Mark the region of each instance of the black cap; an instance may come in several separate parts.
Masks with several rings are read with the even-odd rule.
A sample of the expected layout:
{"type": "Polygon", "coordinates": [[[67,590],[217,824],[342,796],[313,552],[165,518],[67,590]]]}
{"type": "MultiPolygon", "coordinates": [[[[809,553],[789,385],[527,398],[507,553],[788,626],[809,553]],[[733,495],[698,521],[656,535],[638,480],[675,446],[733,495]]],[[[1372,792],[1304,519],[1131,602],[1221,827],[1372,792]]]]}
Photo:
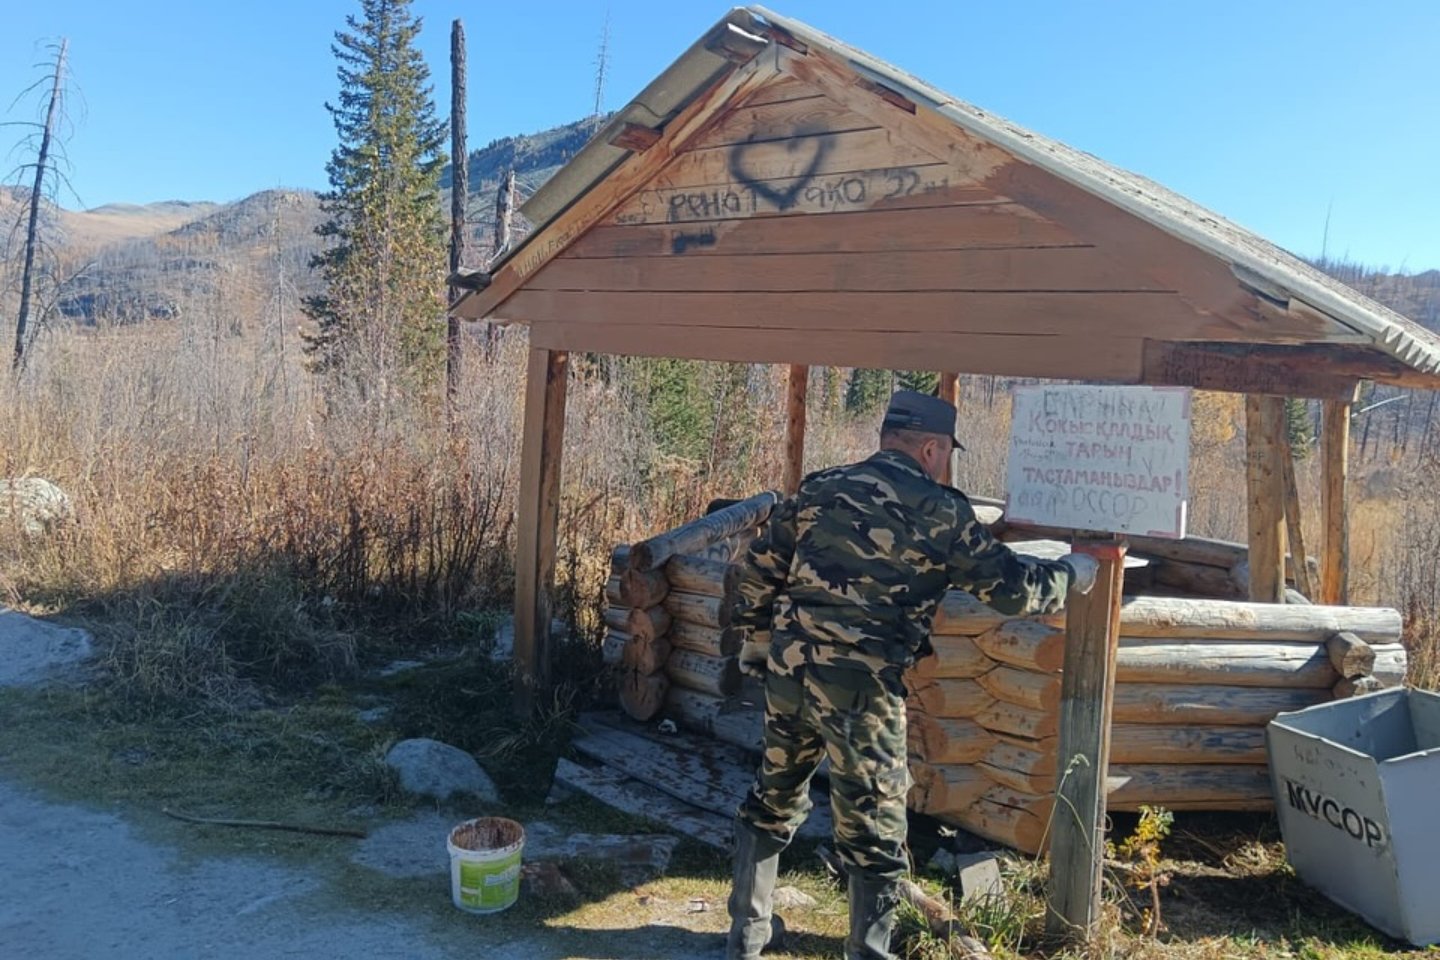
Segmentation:
{"type": "Polygon", "coordinates": [[[951,439],[955,447],[964,450],[963,446],[955,437],[957,409],[943,399],[908,390],[901,390],[892,395],[881,428],[897,428],[942,435],[951,439]]]}

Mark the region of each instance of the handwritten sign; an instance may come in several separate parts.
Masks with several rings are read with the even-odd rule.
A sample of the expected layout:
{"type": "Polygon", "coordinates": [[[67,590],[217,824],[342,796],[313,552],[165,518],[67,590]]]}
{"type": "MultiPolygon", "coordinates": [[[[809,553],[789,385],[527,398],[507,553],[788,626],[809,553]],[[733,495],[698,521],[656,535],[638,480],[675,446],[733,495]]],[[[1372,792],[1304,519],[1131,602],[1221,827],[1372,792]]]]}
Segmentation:
{"type": "Polygon", "coordinates": [[[1013,417],[1007,476],[1007,517],[1015,522],[1074,529],[1178,538],[1184,537],[1188,494],[1190,399],[1188,389],[1176,388],[1064,385],[1016,387],[1013,392],[1013,417]]]}

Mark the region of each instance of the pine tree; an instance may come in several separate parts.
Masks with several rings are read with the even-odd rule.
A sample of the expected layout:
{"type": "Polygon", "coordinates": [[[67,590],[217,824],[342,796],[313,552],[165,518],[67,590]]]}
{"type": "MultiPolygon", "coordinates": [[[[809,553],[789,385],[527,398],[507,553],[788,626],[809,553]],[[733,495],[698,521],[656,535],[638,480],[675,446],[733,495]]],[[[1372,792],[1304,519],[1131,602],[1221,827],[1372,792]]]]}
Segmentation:
{"type": "Polygon", "coordinates": [[[910,390],[929,395],[938,395],[939,374],[935,372],[923,371],[898,371],[898,385],[900,389],[910,390]]]}
{"type": "Polygon", "coordinates": [[[1296,458],[1303,459],[1308,456],[1315,441],[1314,426],[1307,401],[1301,398],[1287,398],[1285,404],[1288,438],[1296,458]]]}
{"type": "Polygon", "coordinates": [[[891,375],[889,371],[864,368],[856,368],[853,373],[845,395],[845,407],[847,412],[856,415],[865,415],[876,412],[884,405],[890,392],[891,375]]]}
{"type": "Polygon", "coordinates": [[[326,292],[306,300],[305,308],[316,327],[305,336],[311,369],[345,374],[365,396],[404,384],[415,387],[432,381],[443,364],[445,252],[442,213],[437,200],[446,126],[436,118],[428,69],[414,43],[422,24],[409,10],[410,0],[361,0],[362,17],[347,16],[348,31],[336,32],[333,48],[341,90],[337,104],[326,103],[340,140],[326,168],[331,188],[320,200],[328,219],[316,231],[332,243],[311,262],[323,275],[326,292]]]}

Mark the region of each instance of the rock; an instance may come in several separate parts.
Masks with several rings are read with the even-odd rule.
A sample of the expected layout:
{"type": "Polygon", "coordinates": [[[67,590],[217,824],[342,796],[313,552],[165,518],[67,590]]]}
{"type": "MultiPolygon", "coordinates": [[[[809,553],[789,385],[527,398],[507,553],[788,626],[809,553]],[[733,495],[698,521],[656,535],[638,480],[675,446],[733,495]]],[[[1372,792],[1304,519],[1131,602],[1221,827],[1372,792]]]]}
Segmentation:
{"type": "Polygon", "coordinates": [[[999,854],[988,851],[958,855],[942,848],[931,858],[930,867],[951,878],[960,895],[959,900],[962,905],[1005,896],[999,864],[999,854]]]}
{"type": "Polygon", "coordinates": [[[42,478],[30,477],[14,479],[0,479],[0,523],[13,522],[25,536],[38,537],[59,527],[63,522],[73,519],[74,513],[70,498],[55,484],[42,478]]]}
{"type": "Polygon", "coordinates": [[[777,908],[792,909],[810,909],[816,906],[818,901],[812,896],[793,886],[786,885],[775,889],[773,895],[773,903],[777,908]]]}
{"type": "Polygon", "coordinates": [[[486,802],[498,804],[499,798],[494,784],[471,755],[452,746],[431,739],[412,739],[399,742],[386,754],[385,763],[398,773],[401,787],[408,793],[444,800],[459,794],[471,794],[486,802]]]}
{"type": "Polygon", "coordinates": [[[5,608],[0,608],[0,686],[35,686],[53,677],[64,668],[78,666],[92,655],[92,643],[89,634],[82,630],[57,626],[5,608]]]}

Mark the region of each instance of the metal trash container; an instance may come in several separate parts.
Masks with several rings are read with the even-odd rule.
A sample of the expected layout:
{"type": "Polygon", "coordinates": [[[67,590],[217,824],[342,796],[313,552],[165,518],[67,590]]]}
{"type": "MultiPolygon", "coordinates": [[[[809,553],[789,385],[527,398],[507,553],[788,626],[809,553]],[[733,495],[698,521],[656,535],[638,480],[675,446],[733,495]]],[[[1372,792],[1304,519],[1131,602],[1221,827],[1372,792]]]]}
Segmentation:
{"type": "Polygon", "coordinates": [[[1440,694],[1399,688],[1280,714],[1266,728],[1273,791],[1288,858],[1299,876],[1307,883],[1389,935],[1422,946],[1440,942],[1440,762],[1440,694]]]}

